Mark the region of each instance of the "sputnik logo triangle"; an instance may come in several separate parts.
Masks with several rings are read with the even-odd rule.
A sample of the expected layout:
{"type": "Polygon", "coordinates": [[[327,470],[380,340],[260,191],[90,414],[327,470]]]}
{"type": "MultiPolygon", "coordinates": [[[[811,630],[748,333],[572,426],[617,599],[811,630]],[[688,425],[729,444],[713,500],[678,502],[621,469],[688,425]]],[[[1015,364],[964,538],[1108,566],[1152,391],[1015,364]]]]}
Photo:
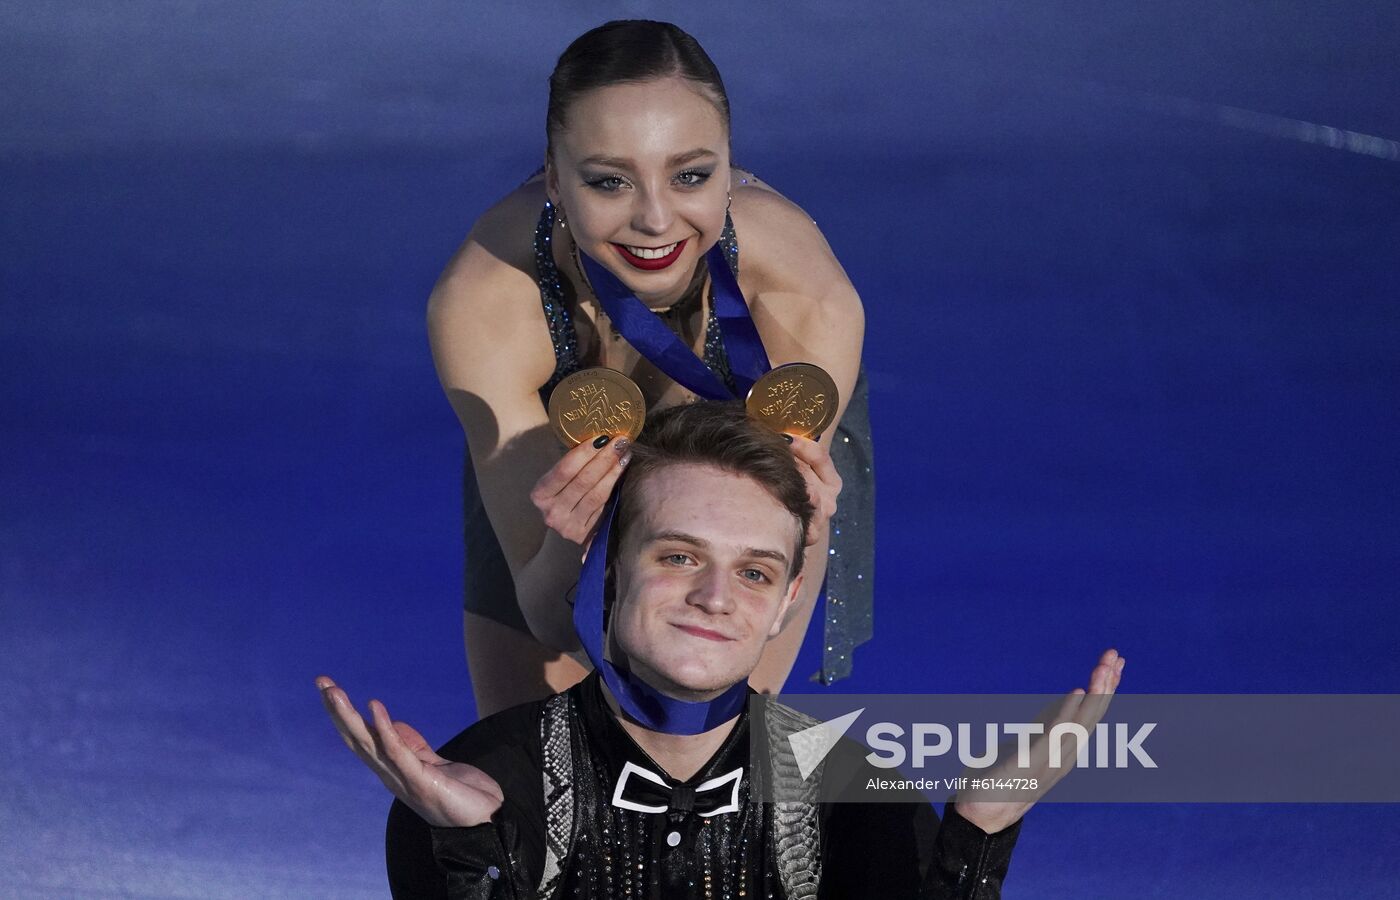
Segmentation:
{"type": "Polygon", "coordinates": [[[788,740],[791,747],[802,778],[805,781],[824,759],[864,710],[862,708],[845,715],[790,734],[788,740]]]}

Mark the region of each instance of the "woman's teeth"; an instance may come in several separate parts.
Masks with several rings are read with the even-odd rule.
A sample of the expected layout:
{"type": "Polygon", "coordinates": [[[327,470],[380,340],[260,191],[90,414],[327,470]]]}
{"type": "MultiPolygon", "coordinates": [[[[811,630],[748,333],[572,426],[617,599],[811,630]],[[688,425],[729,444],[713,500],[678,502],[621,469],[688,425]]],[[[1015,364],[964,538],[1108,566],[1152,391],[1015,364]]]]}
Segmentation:
{"type": "Polygon", "coordinates": [[[627,245],[622,245],[628,252],[639,258],[646,259],[659,259],[666,256],[675,250],[679,243],[678,241],[660,248],[646,248],[627,245]]]}

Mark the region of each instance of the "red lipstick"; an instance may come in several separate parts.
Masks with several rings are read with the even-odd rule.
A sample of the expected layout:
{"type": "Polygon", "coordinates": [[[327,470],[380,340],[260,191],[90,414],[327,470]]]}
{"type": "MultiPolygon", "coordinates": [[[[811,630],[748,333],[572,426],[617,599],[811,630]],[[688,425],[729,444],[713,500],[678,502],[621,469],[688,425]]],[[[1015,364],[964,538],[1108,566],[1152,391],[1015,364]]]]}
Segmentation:
{"type": "Polygon", "coordinates": [[[635,268],[648,271],[653,271],[667,268],[677,260],[688,242],[688,238],[679,242],[669,253],[662,257],[656,258],[645,258],[635,255],[625,246],[615,242],[611,244],[617,251],[624,261],[635,268]]]}

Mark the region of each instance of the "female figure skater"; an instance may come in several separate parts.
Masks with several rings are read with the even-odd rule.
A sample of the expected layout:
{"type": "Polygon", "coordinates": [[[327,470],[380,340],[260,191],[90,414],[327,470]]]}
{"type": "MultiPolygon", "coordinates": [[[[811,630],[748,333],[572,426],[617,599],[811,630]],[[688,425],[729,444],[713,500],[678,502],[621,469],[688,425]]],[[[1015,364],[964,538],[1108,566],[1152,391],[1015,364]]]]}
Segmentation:
{"type": "Polygon", "coordinates": [[[464,478],[467,553],[464,635],[479,716],[568,689],[588,672],[572,629],[570,600],[585,542],[629,456],[626,440],[586,443],[564,453],[548,424],[546,402],[555,383],[579,368],[602,365],[624,372],[640,386],[649,409],[691,401],[696,395],[636,349],[602,310],[600,281],[615,279],[696,354],[716,379],[738,393],[715,309],[711,266],[721,262],[732,270],[771,365],[802,361],[820,365],[834,378],[841,396],[837,422],[815,441],[794,437],[792,444],[819,510],[808,536],[806,587],[750,681],[760,691],[779,691],[793,666],[826,574],[822,680],[830,681],[848,674],[852,648],[870,637],[873,489],[865,389],[859,368],[864,318],[860,299],[815,224],[801,209],[730,161],[729,103],[719,73],[697,41],[672,24],[619,20],[585,33],[566,49],[550,79],[545,167],[483,215],[445,269],[429,300],[429,334],[438,375],[466,433],[469,453],[464,478]]]}

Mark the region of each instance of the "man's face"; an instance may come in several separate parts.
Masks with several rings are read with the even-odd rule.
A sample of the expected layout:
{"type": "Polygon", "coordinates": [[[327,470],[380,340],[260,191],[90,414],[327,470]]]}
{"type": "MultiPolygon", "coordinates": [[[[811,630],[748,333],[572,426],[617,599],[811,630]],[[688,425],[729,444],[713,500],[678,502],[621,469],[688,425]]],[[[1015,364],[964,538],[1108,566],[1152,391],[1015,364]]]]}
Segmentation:
{"type": "Polygon", "coordinates": [[[784,614],[796,598],[802,578],[787,579],[801,523],[756,481],[705,465],[675,464],[648,473],[634,488],[636,517],[627,527],[616,558],[616,594],[609,634],[610,643],[624,654],[633,673],[663,693],[684,700],[709,700],[750,675],[768,640],[779,632],[784,614]]]}

